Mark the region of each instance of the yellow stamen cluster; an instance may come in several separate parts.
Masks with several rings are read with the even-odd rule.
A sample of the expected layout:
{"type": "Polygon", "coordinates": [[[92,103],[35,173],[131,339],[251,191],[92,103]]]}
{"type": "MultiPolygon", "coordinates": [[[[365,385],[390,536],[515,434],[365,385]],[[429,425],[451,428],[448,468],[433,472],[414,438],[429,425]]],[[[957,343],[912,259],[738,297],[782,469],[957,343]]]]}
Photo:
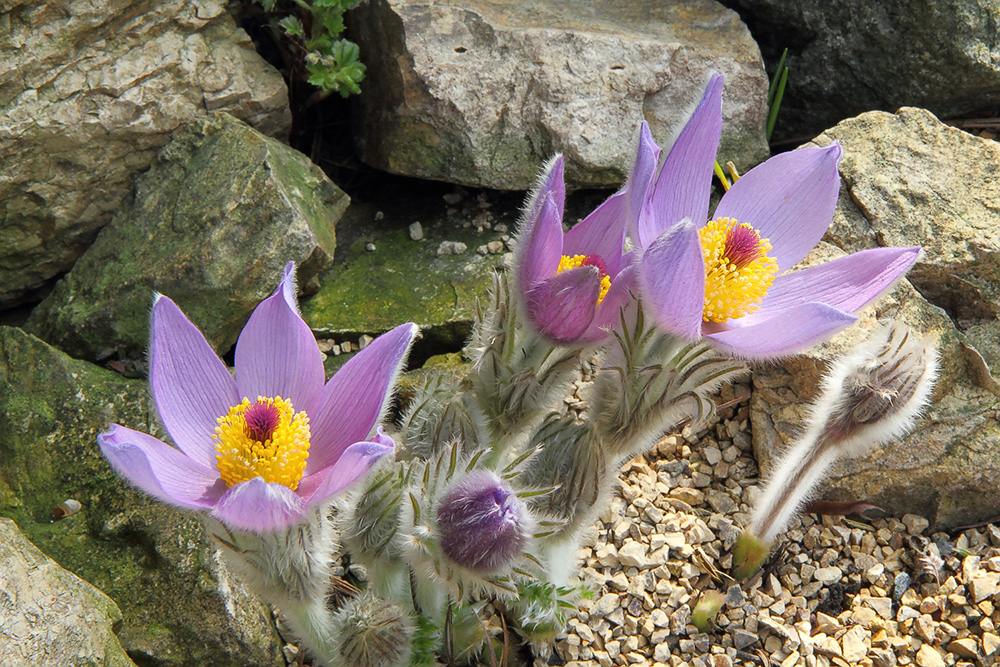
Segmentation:
{"type": "Polygon", "coordinates": [[[254,438],[254,431],[247,422],[243,414],[254,405],[246,398],[239,404],[231,408],[226,415],[218,418],[218,425],[213,436],[217,457],[217,466],[221,477],[228,487],[261,476],[266,482],[282,484],[292,490],[296,489],[303,475],[309,451],[310,441],[309,419],[305,412],[294,413],[291,401],[277,397],[272,398],[258,397],[256,402],[277,410],[277,424],[264,442],[254,438]]]}
{"type": "Polygon", "coordinates": [[[767,239],[761,239],[758,232],[750,225],[738,222],[731,218],[720,218],[710,222],[699,231],[706,272],[703,321],[720,323],[746,315],[759,310],[759,303],[770,288],[778,271],[777,261],[766,254],[773,248],[767,239]]]}
{"type": "MultiPolygon", "coordinates": [[[[597,265],[588,263],[588,256],[583,255],[565,256],[561,256],[557,270],[557,274],[572,269],[578,268],[584,266],[595,266],[597,265]]],[[[600,290],[597,301],[598,305],[602,302],[610,288],[611,284],[611,278],[601,269],[600,290]]]]}

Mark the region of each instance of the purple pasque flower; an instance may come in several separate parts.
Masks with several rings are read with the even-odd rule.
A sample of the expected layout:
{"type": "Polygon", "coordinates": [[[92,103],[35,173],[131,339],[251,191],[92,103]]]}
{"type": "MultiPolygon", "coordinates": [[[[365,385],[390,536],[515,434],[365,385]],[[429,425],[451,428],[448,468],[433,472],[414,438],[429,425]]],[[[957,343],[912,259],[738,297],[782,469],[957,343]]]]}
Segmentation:
{"type": "Polygon", "coordinates": [[[522,553],[534,524],[523,501],[515,495],[507,484],[490,471],[476,471],[459,480],[444,495],[437,509],[437,529],[442,550],[451,561],[469,570],[486,574],[500,572],[522,553]]]}
{"type": "Polygon", "coordinates": [[[527,319],[533,328],[549,341],[565,345],[587,345],[599,342],[607,335],[605,329],[617,320],[620,308],[628,299],[632,270],[623,258],[626,222],[633,207],[641,206],[646,188],[643,179],[648,181],[655,169],[656,157],[647,150],[640,150],[631,177],[625,187],[607,200],[564,235],[562,225],[565,197],[562,156],[557,156],[549,162],[529,198],[525,220],[520,230],[515,253],[515,274],[527,319]]]}
{"type": "Polygon", "coordinates": [[[691,340],[703,337],[712,345],[740,358],[767,359],[788,355],[825,339],[858,320],[854,313],[870,303],[890,287],[918,259],[920,247],[871,249],[798,271],[788,271],[815,247],[830,225],[838,197],[840,181],[837,167],[843,150],[838,145],[804,148],[772,157],[737,180],[724,195],[710,220],[708,214],[712,173],[721,131],[722,77],[714,73],[698,107],[676,141],[647,192],[645,202],[630,221],[630,233],[636,245],[635,279],[642,302],[661,329],[691,340]]]}
{"type": "Polygon", "coordinates": [[[374,340],[324,383],[323,361],[312,333],[298,312],[293,264],[289,263],[277,291],[258,305],[238,338],[234,378],[200,332],[168,297],[158,296],[153,306],[150,357],[150,384],[160,417],[176,448],[149,435],[115,424],[97,439],[102,451],[116,471],[152,497],[182,509],[207,510],[228,527],[259,533],[274,531],[303,520],[311,507],[321,504],[363,476],[378,459],[393,450],[393,441],[375,427],[385,411],[398,373],[418,328],[406,323],[374,340]]]}

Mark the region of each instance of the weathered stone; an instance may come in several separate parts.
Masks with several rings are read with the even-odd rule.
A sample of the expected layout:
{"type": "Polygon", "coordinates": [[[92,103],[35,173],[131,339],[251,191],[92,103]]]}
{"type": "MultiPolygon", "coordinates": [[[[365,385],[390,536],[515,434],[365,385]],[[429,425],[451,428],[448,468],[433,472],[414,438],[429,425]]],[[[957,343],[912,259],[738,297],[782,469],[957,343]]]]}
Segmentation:
{"type": "Polygon", "coordinates": [[[286,263],[293,260],[299,265],[298,280],[303,283],[332,262],[335,240],[334,226],[350,200],[304,155],[259,133],[225,113],[201,118],[162,150],[151,170],[139,180],[135,201],[120,211],[73,268],[31,315],[27,329],[75,356],[99,360],[111,355],[138,356],[148,346],[149,310],[155,291],[171,297],[199,327],[216,350],[223,354],[232,346],[254,306],[275,289],[286,263]]]}
{"type": "MultiPolygon", "coordinates": [[[[821,146],[838,139],[844,147],[842,190],[834,220],[825,239],[850,252],[883,245],[923,245],[926,253],[910,274],[919,291],[904,280],[861,316],[859,323],[804,355],[755,371],[751,413],[755,451],[763,467],[769,470],[775,449],[791,443],[805,417],[806,404],[814,395],[823,371],[836,355],[857,345],[876,324],[875,318],[898,318],[922,335],[937,338],[941,354],[941,373],[931,406],[910,435],[861,457],[836,463],[826,483],[824,497],[832,499],[867,499],[899,517],[908,512],[929,518],[936,529],[994,517],[1000,496],[995,480],[1000,474],[1000,424],[996,418],[999,401],[988,373],[976,373],[964,349],[973,343],[957,329],[949,313],[961,327],[992,322],[1000,289],[1000,238],[993,213],[1000,208],[1000,186],[981,174],[1000,172],[1000,147],[943,125],[926,112],[906,108],[895,115],[873,112],[842,123],[816,139],[821,146]]],[[[814,262],[837,253],[823,243],[805,262],[814,262]]]]}
{"type": "Polygon", "coordinates": [[[121,622],[122,615],[114,601],[90,584],[62,568],[25,538],[12,520],[0,518],[0,663],[7,665],[64,665],[68,667],[99,665],[107,667],[136,667],[125,652],[114,632],[115,625],[121,622]]]}
{"type": "Polygon", "coordinates": [[[361,127],[360,152],[365,162],[394,173],[502,189],[524,189],[533,182],[541,165],[557,151],[565,154],[567,182],[580,187],[618,187],[633,162],[638,124],[645,118],[660,143],[674,138],[702,94],[710,69],[718,70],[726,79],[721,157],[747,168],[768,154],[764,136],[767,83],[757,47],[736,15],[711,0],[682,0],[672,3],[612,1],[522,3],[509,0],[451,0],[429,3],[412,0],[375,0],[352,12],[352,37],[360,43],[368,70],[358,116],[361,127]]]}
{"type": "Polygon", "coordinates": [[[220,0],[69,0],[55,4],[44,0],[13,0],[0,11],[0,161],[4,165],[0,186],[0,306],[14,304],[71,266],[131,192],[134,176],[147,168],[174,131],[208,110],[228,111],[274,137],[287,134],[290,122],[286,87],[279,73],[258,55],[244,30],[238,29],[220,0]]]}
{"type": "Polygon", "coordinates": [[[840,120],[874,109],[893,111],[902,106],[924,107],[947,117],[996,107],[1000,100],[1000,44],[995,40],[998,5],[996,0],[950,0],[877,3],[860,0],[721,0],[722,4],[740,11],[769,63],[775,66],[784,48],[788,48],[789,77],[775,136],[813,136],[840,120]]]}
{"type": "Polygon", "coordinates": [[[214,548],[205,542],[200,521],[193,515],[171,509],[128,487],[112,470],[99,451],[95,436],[114,422],[162,437],[144,381],[130,380],[65,355],[17,328],[0,327],[0,440],[0,515],[15,519],[28,539],[61,565],[101,589],[116,602],[124,614],[117,636],[134,661],[163,667],[219,664],[259,665],[269,667],[281,663],[280,644],[267,607],[250,594],[221,563],[214,548]],[[81,502],[81,512],[54,522],[52,510],[69,497],[81,502]]]}
{"type": "Polygon", "coordinates": [[[1000,206],[1000,143],[978,137],[943,124],[926,110],[906,108],[895,114],[871,112],[841,123],[815,139],[820,146],[837,139],[845,149],[840,168],[846,188],[838,212],[825,239],[847,251],[879,246],[923,245],[924,254],[907,277],[927,299],[959,320],[994,319],[1000,314],[1000,227],[997,223],[997,211],[1000,206]]]}

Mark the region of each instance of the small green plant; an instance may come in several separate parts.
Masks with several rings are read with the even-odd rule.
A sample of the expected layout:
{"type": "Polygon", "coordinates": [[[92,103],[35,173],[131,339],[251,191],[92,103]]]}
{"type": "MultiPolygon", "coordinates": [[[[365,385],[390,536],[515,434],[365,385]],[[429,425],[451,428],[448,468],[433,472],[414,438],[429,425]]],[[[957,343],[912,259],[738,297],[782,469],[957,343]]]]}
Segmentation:
{"type": "Polygon", "coordinates": [[[359,0],[297,0],[287,3],[276,0],[253,0],[272,16],[284,14],[282,18],[272,18],[272,25],[283,38],[294,62],[301,63],[307,74],[307,81],[325,93],[337,92],[345,98],[361,92],[359,84],[364,78],[366,67],[359,59],[360,51],[356,43],[339,37],[345,28],[343,17],[344,12],[357,6],[359,0]]]}
{"type": "Polygon", "coordinates": [[[785,65],[788,53],[787,47],[783,52],[775,71],[775,75],[770,83],[767,102],[768,102],[769,111],[766,128],[766,140],[770,142],[786,86],[789,72],[788,67],[785,65]]]}

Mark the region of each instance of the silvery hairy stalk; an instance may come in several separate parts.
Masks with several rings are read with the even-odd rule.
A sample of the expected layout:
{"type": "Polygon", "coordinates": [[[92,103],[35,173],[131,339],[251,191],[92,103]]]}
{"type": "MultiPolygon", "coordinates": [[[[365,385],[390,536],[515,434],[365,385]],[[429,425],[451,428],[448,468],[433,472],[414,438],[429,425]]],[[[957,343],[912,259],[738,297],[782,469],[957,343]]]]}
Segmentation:
{"type": "Polygon", "coordinates": [[[876,445],[887,443],[906,434],[929,401],[938,371],[938,356],[935,343],[919,339],[904,325],[889,321],[856,350],[837,359],[824,377],[819,395],[810,410],[810,417],[803,434],[779,461],[755,507],[745,533],[740,537],[734,552],[737,578],[744,578],[755,571],[766,556],[771,543],[797,513],[834,462],[841,458],[860,455],[876,445]]]}

